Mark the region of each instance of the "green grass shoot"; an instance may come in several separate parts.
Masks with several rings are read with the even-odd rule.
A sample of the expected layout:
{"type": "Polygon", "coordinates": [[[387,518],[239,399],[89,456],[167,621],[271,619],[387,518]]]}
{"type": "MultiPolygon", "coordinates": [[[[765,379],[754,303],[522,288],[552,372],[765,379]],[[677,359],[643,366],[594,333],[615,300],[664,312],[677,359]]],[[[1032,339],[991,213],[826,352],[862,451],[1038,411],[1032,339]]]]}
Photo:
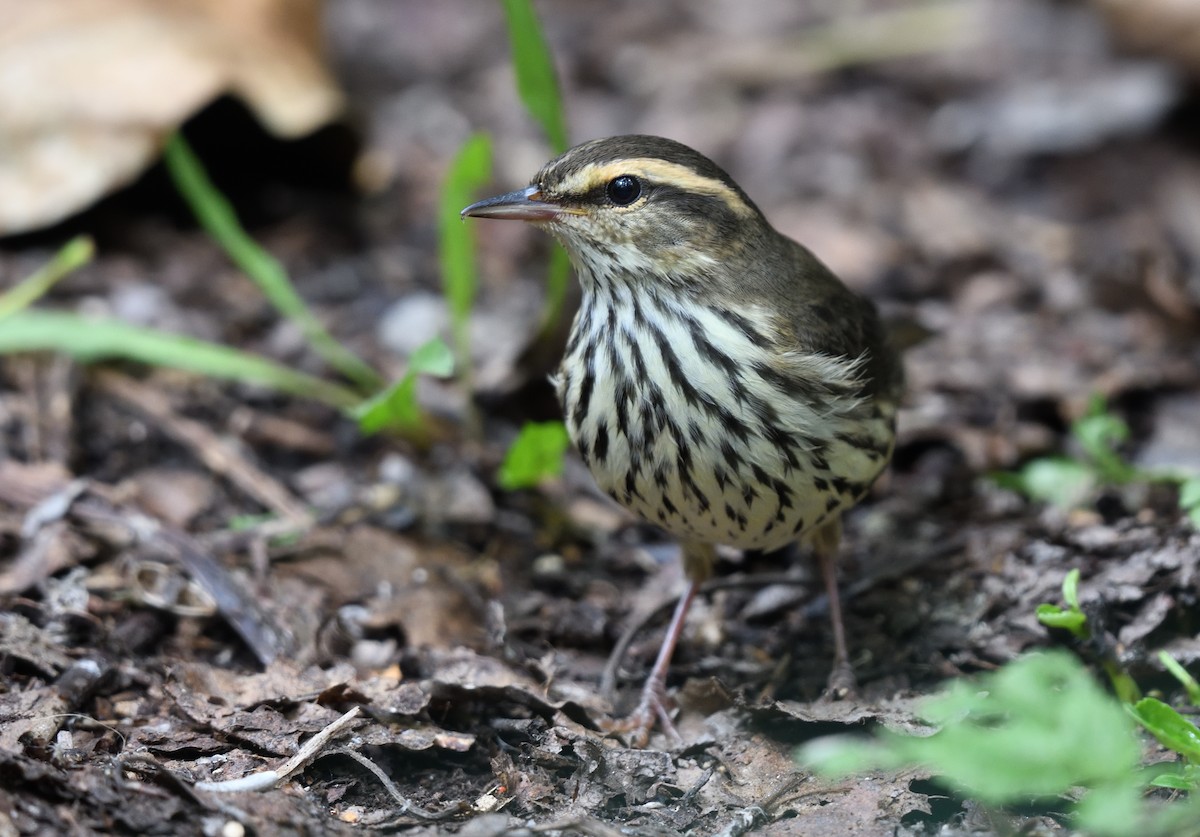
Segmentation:
{"type": "Polygon", "coordinates": [[[524,105],[543,130],[554,152],[561,153],[568,148],[566,123],[560,90],[551,52],[543,34],[541,26],[531,0],[504,0],[504,8],[511,47],[518,91],[524,105]]]}
{"type": "Polygon", "coordinates": [[[476,264],[475,225],[464,223],[460,215],[462,208],[472,202],[476,193],[491,179],[491,142],[485,134],[474,134],[462,145],[452,162],[443,183],[439,215],[439,255],[444,289],[449,307],[454,348],[460,373],[469,388],[471,370],[469,320],[478,285],[476,264]]]}
{"type": "Polygon", "coordinates": [[[95,250],[94,242],[88,236],[78,236],[67,243],[41,268],[0,295],[0,320],[23,310],[43,296],[60,280],[92,260],[95,250]]]}
{"type": "Polygon", "coordinates": [[[164,150],[164,162],[177,188],[203,227],[218,243],[234,263],[254,281],[266,297],[283,315],[297,324],[318,354],[333,368],[352,382],[363,393],[373,392],[384,384],[378,373],[329,334],[296,291],[282,265],[246,233],[230,203],[213,185],[199,160],[181,136],[177,134],[168,140],[164,150]]]}
{"type": "MultiPolygon", "coordinates": [[[[559,154],[568,149],[565,110],[552,55],[531,0],[504,0],[504,7],[519,95],[526,109],[542,129],[554,153],[559,154]]],[[[561,245],[553,244],[546,279],[547,296],[540,329],[542,334],[550,333],[561,316],[570,278],[570,262],[561,245]]]]}

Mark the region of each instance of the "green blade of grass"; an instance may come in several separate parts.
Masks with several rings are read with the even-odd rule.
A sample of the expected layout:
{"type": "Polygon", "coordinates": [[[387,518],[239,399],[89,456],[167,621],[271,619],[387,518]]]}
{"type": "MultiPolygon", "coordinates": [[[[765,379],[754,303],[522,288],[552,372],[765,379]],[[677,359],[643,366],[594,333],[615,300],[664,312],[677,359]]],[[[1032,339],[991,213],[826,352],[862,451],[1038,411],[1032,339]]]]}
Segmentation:
{"type": "Polygon", "coordinates": [[[0,333],[0,354],[40,351],[54,351],[70,355],[83,362],[114,358],[173,368],[217,378],[263,385],[285,393],[317,399],[340,409],[348,409],[359,401],[357,395],[349,389],[291,369],[268,359],[218,344],[132,325],[111,319],[86,317],[66,312],[26,310],[5,318],[0,333]]]}
{"type": "MultiPolygon", "coordinates": [[[[554,152],[562,154],[568,147],[565,113],[552,55],[543,33],[531,0],[503,0],[519,95],[527,110],[543,130],[554,152]]],[[[547,297],[541,329],[543,335],[551,331],[562,310],[569,281],[570,265],[565,252],[560,245],[554,244],[547,275],[547,297]]]]}
{"type": "Polygon", "coordinates": [[[283,266],[252,239],[242,227],[233,208],[212,183],[200,162],[181,136],[177,134],[169,139],[164,150],[164,162],[177,188],[201,224],[225,251],[231,260],[253,280],[272,304],[285,316],[298,324],[317,352],[335,369],[364,391],[376,390],[383,383],[375,370],[335,340],[324,328],[292,285],[283,266]]]}
{"type": "Polygon", "coordinates": [[[562,101],[552,57],[531,0],[503,0],[511,46],[518,90],[522,102],[544,131],[555,153],[561,153],[567,149],[568,141],[562,101]]]}
{"type": "Polygon", "coordinates": [[[475,256],[475,226],[463,223],[460,213],[463,207],[472,202],[474,195],[491,177],[491,146],[489,138],[483,134],[475,134],[465,142],[452,162],[443,184],[439,217],[439,255],[445,291],[449,305],[457,361],[463,374],[470,375],[469,317],[476,293],[477,279],[475,256]]]}
{"type": "Polygon", "coordinates": [[[49,291],[54,284],[93,259],[95,249],[93,241],[88,236],[78,236],[67,243],[56,253],[48,263],[7,291],[0,295],[0,319],[10,316],[27,307],[49,291]]]}
{"type": "Polygon", "coordinates": [[[1193,706],[1200,706],[1200,685],[1183,666],[1165,651],[1159,651],[1158,658],[1164,666],[1184,687],[1193,706]]]}

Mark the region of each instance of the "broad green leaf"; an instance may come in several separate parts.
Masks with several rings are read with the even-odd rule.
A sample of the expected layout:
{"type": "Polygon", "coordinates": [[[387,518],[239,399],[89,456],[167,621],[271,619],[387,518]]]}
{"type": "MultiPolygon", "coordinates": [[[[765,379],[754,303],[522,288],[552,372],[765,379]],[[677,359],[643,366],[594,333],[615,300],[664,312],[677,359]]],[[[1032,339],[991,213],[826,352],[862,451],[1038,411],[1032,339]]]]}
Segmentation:
{"type": "Polygon", "coordinates": [[[1085,464],[1067,458],[1050,457],[1031,460],[1017,472],[997,476],[1003,486],[1019,491],[1035,501],[1048,502],[1059,507],[1070,508],[1082,502],[1095,487],[1095,476],[1092,468],[1085,464]]]}
{"type": "Polygon", "coordinates": [[[526,108],[543,129],[555,153],[566,151],[568,145],[565,116],[553,60],[531,0],[504,0],[504,5],[519,95],[526,108]]]}
{"type": "Polygon", "coordinates": [[[1200,730],[1193,724],[1168,705],[1154,698],[1144,698],[1128,708],[1130,714],[1140,723],[1164,746],[1182,755],[1193,764],[1200,764],[1200,730]]]}
{"type": "Polygon", "coordinates": [[[201,163],[181,136],[177,134],[170,138],[165,146],[163,160],[177,188],[201,224],[237,266],[249,276],[276,309],[299,326],[316,351],[334,368],[364,390],[373,391],[383,383],[375,370],[335,340],[325,329],[295,289],[282,265],[244,231],[232,206],[210,180],[201,163]]]}
{"type": "MultiPolygon", "coordinates": [[[[877,735],[876,763],[885,766],[900,763],[927,768],[940,780],[966,795],[996,805],[1063,793],[1076,786],[1108,789],[1128,784],[1141,754],[1128,717],[1117,702],[1104,692],[1075,658],[1061,651],[1027,655],[986,676],[957,682],[924,705],[923,717],[942,729],[932,736],[921,738],[886,732],[877,735]]],[[[811,765],[810,754],[817,754],[822,765],[839,763],[826,744],[816,742],[801,749],[801,760],[811,765]]],[[[861,763],[862,747],[856,744],[849,754],[861,763]]]]}
{"type": "Polygon", "coordinates": [[[93,318],[66,312],[27,310],[7,317],[0,328],[0,353],[51,351],[67,354],[85,363],[116,358],[188,371],[211,377],[264,385],[279,391],[316,399],[340,408],[347,408],[358,401],[358,397],[346,388],[291,369],[268,359],[219,344],[132,325],[108,318],[93,318]]]}
{"type": "Polygon", "coordinates": [[[1196,790],[1196,783],[1179,773],[1164,772],[1159,774],[1150,780],[1150,785],[1154,787],[1190,792],[1196,790]]]}
{"type": "Polygon", "coordinates": [[[435,338],[420,346],[411,356],[408,370],[402,378],[354,408],[351,413],[364,433],[371,434],[387,429],[412,432],[423,424],[423,416],[416,398],[417,377],[422,374],[444,377],[452,374],[454,366],[453,354],[443,341],[435,338]]]}
{"type": "Polygon", "coordinates": [[[445,291],[449,304],[456,352],[464,373],[468,373],[469,350],[468,323],[476,292],[477,282],[475,259],[475,225],[462,223],[461,210],[472,202],[477,191],[489,181],[491,169],[491,145],[487,135],[475,134],[464,143],[453,160],[443,182],[439,220],[439,256],[445,291]]]}
{"type": "Polygon", "coordinates": [[[1114,781],[1086,794],[1075,806],[1076,821],[1081,830],[1097,837],[1133,837],[1142,833],[1141,828],[1144,823],[1144,809],[1141,801],[1142,789],[1131,780],[1125,781],[1114,781]]]}
{"type": "Polygon", "coordinates": [[[50,290],[53,285],[78,268],[91,261],[95,249],[93,241],[85,236],[78,236],[67,243],[56,253],[48,263],[10,289],[0,295],[0,320],[26,308],[50,290]]]}
{"type": "Polygon", "coordinates": [[[498,475],[498,481],[501,487],[507,490],[532,487],[547,478],[561,475],[563,468],[565,455],[570,443],[566,427],[560,422],[528,423],[522,427],[518,437],[510,447],[498,475]]]}

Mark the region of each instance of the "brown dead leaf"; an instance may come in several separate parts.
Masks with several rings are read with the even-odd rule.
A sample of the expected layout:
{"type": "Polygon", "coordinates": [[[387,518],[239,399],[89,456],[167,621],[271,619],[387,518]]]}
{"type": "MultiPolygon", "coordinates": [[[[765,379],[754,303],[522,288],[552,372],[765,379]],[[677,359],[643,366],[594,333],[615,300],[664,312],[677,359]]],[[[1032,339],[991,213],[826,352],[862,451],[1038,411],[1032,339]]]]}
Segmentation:
{"type": "Polygon", "coordinates": [[[156,156],[163,139],[193,113],[225,92],[242,98],[271,132],[287,138],[305,134],[333,118],[342,107],[341,96],[325,66],[320,49],[321,0],[74,0],[30,3],[23,0],[0,0],[0,113],[0,235],[24,231],[56,221],[136,177],[156,156]]]}
{"type": "Polygon", "coordinates": [[[1107,18],[1118,38],[1133,47],[1163,56],[1179,64],[1194,74],[1200,74],[1200,5],[1192,0],[1094,0],[1095,4],[1107,18]]]}

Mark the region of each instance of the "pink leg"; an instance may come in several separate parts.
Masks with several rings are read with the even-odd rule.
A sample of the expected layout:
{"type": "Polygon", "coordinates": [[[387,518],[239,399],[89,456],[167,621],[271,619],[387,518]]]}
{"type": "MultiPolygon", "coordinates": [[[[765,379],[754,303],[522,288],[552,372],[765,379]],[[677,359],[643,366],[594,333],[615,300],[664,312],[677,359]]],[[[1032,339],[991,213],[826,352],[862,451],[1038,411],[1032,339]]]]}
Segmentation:
{"type": "Polygon", "coordinates": [[[611,731],[631,733],[630,745],[641,749],[647,744],[656,719],[664,730],[679,739],[668,710],[666,691],[666,677],[674,651],[682,633],[688,611],[699,587],[699,581],[692,580],[677,605],[655,662],[643,689],[637,706],[629,716],[610,725],[611,731]]]}
{"type": "Polygon", "coordinates": [[[827,684],[826,694],[831,697],[842,698],[852,694],[856,688],[856,681],[849,657],[842,616],[837,576],[837,555],[841,532],[840,518],[823,525],[812,537],[813,546],[825,584],[834,643],[834,656],[833,665],[827,684]]]}

